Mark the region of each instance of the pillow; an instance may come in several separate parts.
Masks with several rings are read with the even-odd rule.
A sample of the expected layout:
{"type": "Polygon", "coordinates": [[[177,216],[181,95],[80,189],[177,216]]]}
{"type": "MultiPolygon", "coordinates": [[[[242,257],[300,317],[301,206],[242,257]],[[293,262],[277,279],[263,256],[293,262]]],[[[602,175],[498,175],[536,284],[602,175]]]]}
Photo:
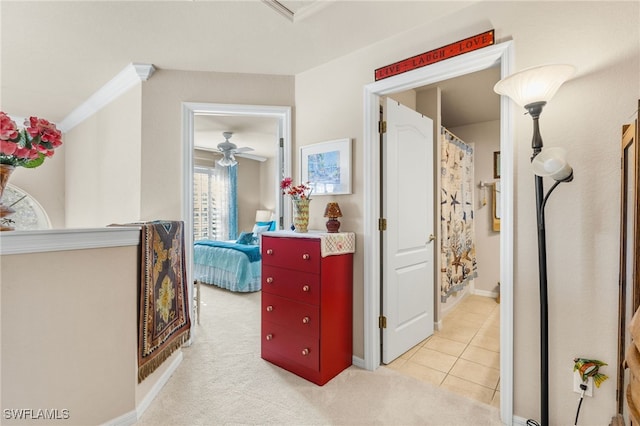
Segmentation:
{"type": "Polygon", "coordinates": [[[258,222],[254,225],[252,233],[257,237],[262,233],[269,230],[270,226],[270,222],[265,222],[268,224],[264,225],[260,225],[261,222],[258,222]]]}
{"type": "Polygon", "coordinates": [[[242,232],[236,242],[238,244],[250,245],[253,244],[254,236],[252,232],[242,232]]]}
{"type": "Polygon", "coordinates": [[[266,221],[262,222],[256,222],[256,225],[261,226],[269,225],[268,231],[275,231],[276,229],[276,222],[274,221],[266,221]]]}

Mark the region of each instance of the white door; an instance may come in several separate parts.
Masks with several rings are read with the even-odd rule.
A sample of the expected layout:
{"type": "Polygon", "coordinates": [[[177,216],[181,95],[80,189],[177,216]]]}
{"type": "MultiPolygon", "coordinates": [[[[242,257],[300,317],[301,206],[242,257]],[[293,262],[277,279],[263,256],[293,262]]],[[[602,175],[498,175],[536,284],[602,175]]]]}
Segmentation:
{"type": "Polygon", "coordinates": [[[383,216],[386,220],[386,230],[382,234],[383,269],[382,298],[382,314],[386,319],[386,328],[382,328],[382,363],[389,363],[433,333],[434,321],[434,236],[433,157],[433,121],[426,117],[392,100],[387,98],[385,108],[387,128],[383,139],[382,162],[382,204],[383,216]]]}

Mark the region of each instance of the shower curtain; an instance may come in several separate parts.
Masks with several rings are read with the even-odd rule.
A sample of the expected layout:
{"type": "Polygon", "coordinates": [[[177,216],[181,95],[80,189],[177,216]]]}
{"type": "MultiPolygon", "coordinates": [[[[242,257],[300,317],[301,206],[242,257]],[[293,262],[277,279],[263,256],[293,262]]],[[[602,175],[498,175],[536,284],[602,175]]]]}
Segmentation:
{"type": "Polygon", "coordinates": [[[441,277],[441,302],[445,302],[452,293],[462,290],[477,274],[475,246],[474,214],[473,207],[473,182],[474,176],[473,149],[442,126],[441,131],[441,277]]]}

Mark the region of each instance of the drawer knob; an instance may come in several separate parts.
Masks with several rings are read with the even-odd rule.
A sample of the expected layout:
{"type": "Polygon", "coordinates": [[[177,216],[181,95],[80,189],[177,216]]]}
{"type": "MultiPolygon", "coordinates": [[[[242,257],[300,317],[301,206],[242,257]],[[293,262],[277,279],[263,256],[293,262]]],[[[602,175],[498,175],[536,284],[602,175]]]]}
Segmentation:
{"type": "Polygon", "coordinates": [[[267,341],[269,341],[273,339],[273,335],[271,334],[267,334],[265,338],[266,338],[267,341]]]}
{"type": "Polygon", "coordinates": [[[305,252],[302,256],[303,261],[304,260],[308,260],[310,259],[310,255],[306,253],[305,252]]]}
{"type": "Polygon", "coordinates": [[[302,288],[303,291],[305,292],[309,292],[310,290],[310,289],[309,285],[304,285],[302,288]]]}
{"type": "Polygon", "coordinates": [[[272,255],[273,253],[273,249],[267,249],[266,252],[267,255],[272,255]]]}
{"type": "Polygon", "coordinates": [[[310,352],[308,348],[304,348],[301,352],[301,353],[303,356],[307,356],[309,353],[310,352]]]}
{"type": "Polygon", "coordinates": [[[266,280],[266,282],[270,284],[271,283],[273,282],[273,277],[267,277],[266,280]]]}
{"type": "Polygon", "coordinates": [[[310,322],[310,318],[307,316],[306,316],[302,319],[302,323],[304,324],[308,324],[310,322]]]}
{"type": "Polygon", "coordinates": [[[272,312],[273,311],[273,307],[274,306],[270,305],[266,307],[266,311],[268,312],[272,312]]]}

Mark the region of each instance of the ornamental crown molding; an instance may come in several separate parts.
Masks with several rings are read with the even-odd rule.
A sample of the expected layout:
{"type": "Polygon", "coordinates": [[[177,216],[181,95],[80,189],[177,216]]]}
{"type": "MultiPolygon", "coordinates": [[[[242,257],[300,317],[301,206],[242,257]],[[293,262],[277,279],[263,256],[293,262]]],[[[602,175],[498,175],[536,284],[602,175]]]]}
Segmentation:
{"type": "Polygon", "coordinates": [[[65,117],[57,126],[64,134],[107,105],[134,86],[142,81],[146,81],[152,76],[156,69],[152,64],[130,63],[124,69],[65,117]]]}

